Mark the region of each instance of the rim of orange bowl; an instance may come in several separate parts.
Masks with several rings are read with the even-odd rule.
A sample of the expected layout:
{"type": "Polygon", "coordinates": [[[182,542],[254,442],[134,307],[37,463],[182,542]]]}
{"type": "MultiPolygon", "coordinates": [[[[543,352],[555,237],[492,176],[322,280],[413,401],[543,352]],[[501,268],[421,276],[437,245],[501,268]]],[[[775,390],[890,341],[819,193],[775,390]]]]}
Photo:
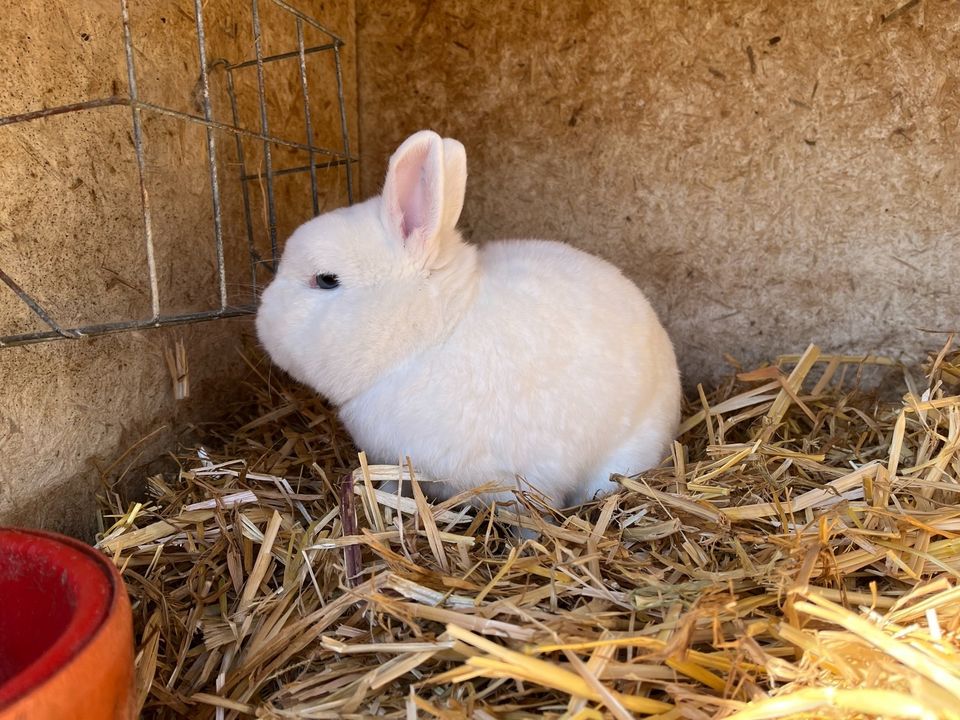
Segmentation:
{"type": "Polygon", "coordinates": [[[119,580],[115,569],[108,559],[94,549],[72,538],[36,530],[9,528],[0,528],[0,545],[5,553],[16,549],[29,558],[44,559],[69,573],[76,600],[73,612],[62,634],[36,658],[0,686],[0,710],[36,690],[67,667],[97,635],[109,617],[116,601],[119,580]]]}

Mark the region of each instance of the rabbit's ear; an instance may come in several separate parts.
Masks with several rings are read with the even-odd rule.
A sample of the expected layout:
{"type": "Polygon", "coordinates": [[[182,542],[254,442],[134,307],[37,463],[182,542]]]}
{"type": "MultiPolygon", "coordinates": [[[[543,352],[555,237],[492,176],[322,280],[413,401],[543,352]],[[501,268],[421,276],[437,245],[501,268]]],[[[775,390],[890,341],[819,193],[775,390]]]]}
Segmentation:
{"type": "Polygon", "coordinates": [[[408,249],[417,252],[429,250],[435,241],[444,221],[444,149],[442,139],[433,131],[421,131],[408,138],[390,158],[382,198],[382,219],[388,231],[408,249]]]}
{"type": "Polygon", "coordinates": [[[466,152],[464,146],[456,140],[449,138],[444,138],[442,142],[443,146],[444,168],[444,202],[442,228],[447,229],[454,229],[459,218],[464,204],[467,175],[467,165],[466,152]]]}

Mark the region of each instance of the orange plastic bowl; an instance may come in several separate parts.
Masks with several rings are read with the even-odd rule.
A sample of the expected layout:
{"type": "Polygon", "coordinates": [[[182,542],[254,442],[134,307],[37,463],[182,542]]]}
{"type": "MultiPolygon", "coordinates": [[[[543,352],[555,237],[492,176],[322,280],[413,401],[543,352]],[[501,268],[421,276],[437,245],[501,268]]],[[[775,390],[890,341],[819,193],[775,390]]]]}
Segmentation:
{"type": "Polygon", "coordinates": [[[0,529],[0,720],[129,719],[134,718],[132,618],[130,606],[124,585],[112,563],[99,552],[73,539],[51,533],[29,530],[0,529]]]}

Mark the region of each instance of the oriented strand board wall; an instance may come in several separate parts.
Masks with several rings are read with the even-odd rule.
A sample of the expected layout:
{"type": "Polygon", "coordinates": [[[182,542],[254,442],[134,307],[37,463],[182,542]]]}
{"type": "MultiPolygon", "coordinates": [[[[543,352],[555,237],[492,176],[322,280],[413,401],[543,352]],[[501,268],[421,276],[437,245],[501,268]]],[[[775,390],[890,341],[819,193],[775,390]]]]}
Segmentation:
{"type": "Polygon", "coordinates": [[[895,14],[905,0],[783,2],[736,0],[671,3],[632,0],[498,3],[481,0],[361,2],[358,11],[364,194],[377,193],[388,154],[407,133],[426,126],[459,138],[467,145],[471,173],[463,225],[474,239],[537,235],[565,240],[615,261],[648,292],[674,337],[688,384],[723,371],[723,352],[749,363],[818,342],[828,350],[912,355],[943,340],[920,329],[960,330],[960,10],[953,0],[922,0],[895,14]]]}
{"type": "MultiPolygon", "coordinates": [[[[99,471],[144,436],[151,439],[121,464],[149,461],[174,446],[176,436],[192,421],[210,419],[235,398],[243,366],[239,352],[250,335],[249,318],[76,341],[0,349],[0,523],[15,522],[88,534],[95,520],[93,498],[99,471]],[[180,338],[187,348],[193,397],[176,402],[162,352],[180,338]]],[[[150,317],[150,303],[139,183],[130,107],[115,105],[0,126],[0,266],[66,327],[150,317]]],[[[119,0],[90,0],[80,3],[27,0],[0,13],[0,59],[9,71],[0,76],[0,118],[92,99],[129,96],[119,0]]],[[[159,112],[143,111],[145,183],[149,198],[162,314],[186,313],[219,307],[205,128],[159,112]]],[[[193,0],[128,0],[140,99],[180,112],[203,115],[198,95],[199,67],[193,0]]],[[[254,58],[250,0],[203,0],[214,119],[232,126],[224,64],[254,58]]],[[[222,200],[228,301],[232,304],[251,303],[251,274],[234,136],[218,130],[215,135],[222,200]]],[[[297,58],[265,66],[270,133],[300,143],[307,137],[297,58]]],[[[322,147],[340,149],[341,127],[333,56],[328,51],[307,56],[314,139],[322,147]]],[[[346,40],[342,55],[353,150],[357,147],[354,2],[292,2],[346,40]]],[[[308,173],[282,174],[275,180],[280,239],[312,214],[308,173]]],[[[297,50],[295,21],[269,0],[259,0],[265,56],[297,50]]],[[[4,284],[0,283],[0,335],[47,329],[4,284]]],[[[240,127],[259,131],[256,68],[235,71],[240,127]]],[[[346,203],[344,167],[317,171],[322,210],[346,203]]],[[[262,257],[270,254],[263,185],[250,183],[255,246],[262,257]]],[[[274,146],[274,170],[308,165],[307,153],[274,146]]],[[[262,142],[248,138],[242,140],[248,174],[264,169],[262,142]]],[[[329,42],[325,35],[305,25],[304,40],[308,47],[329,42]]]]}

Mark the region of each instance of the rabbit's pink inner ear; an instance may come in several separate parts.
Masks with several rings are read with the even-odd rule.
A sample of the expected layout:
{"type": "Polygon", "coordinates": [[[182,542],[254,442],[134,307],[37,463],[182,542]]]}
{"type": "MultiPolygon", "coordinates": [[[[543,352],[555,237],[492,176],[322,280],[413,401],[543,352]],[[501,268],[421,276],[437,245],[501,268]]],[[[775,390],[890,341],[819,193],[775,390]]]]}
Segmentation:
{"type": "Polygon", "coordinates": [[[399,201],[402,216],[401,227],[401,233],[405,239],[426,223],[428,213],[426,193],[426,179],[424,175],[424,166],[410,163],[398,167],[398,188],[401,194],[399,201]]]}
{"type": "Polygon", "coordinates": [[[443,209],[442,204],[443,193],[442,150],[439,142],[433,142],[430,137],[420,142],[415,142],[406,147],[402,146],[392,160],[384,190],[385,201],[389,226],[395,231],[406,246],[419,249],[433,240],[439,231],[443,209]]]}

